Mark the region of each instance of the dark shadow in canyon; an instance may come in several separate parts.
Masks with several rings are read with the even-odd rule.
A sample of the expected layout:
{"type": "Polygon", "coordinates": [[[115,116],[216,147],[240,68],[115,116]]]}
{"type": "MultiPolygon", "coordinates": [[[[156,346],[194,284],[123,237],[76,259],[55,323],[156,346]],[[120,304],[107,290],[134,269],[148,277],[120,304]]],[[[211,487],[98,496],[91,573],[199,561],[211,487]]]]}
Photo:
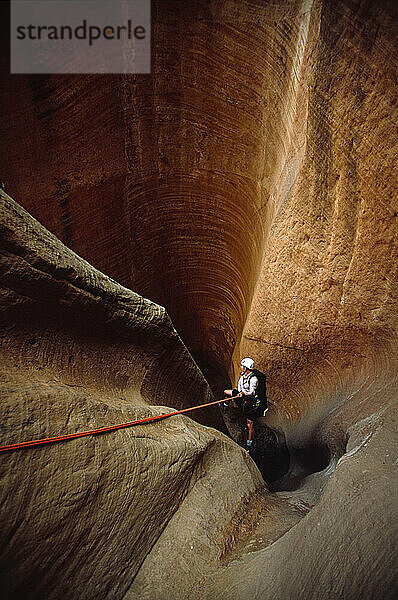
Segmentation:
{"type": "MultiPolygon", "coordinates": [[[[312,442],[300,447],[288,447],[282,432],[274,430],[259,421],[254,421],[255,430],[253,448],[249,454],[256,464],[263,478],[272,492],[285,491],[294,491],[301,486],[305,478],[314,473],[320,472],[326,469],[330,463],[331,453],[327,445],[316,442],[312,442]]],[[[245,424],[242,415],[238,415],[239,409],[232,408],[224,418],[231,438],[243,447],[246,439],[245,424]]]]}
{"type": "Polygon", "coordinates": [[[331,453],[326,445],[314,444],[302,447],[285,448],[289,456],[289,467],[287,471],[277,479],[268,479],[263,475],[271,491],[275,492],[280,491],[293,491],[298,489],[302,484],[305,478],[314,473],[320,472],[326,469],[330,463],[331,453]]]}

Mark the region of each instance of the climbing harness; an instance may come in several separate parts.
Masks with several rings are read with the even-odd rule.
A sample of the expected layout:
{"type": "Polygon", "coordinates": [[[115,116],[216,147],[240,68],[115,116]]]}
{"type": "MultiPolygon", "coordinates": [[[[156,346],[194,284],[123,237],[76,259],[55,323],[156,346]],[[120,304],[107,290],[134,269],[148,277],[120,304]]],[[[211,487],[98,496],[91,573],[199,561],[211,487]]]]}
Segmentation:
{"type": "MultiPolygon", "coordinates": [[[[218,404],[225,401],[225,397],[223,399],[204,404],[183,409],[164,414],[149,417],[125,423],[108,426],[86,431],[58,436],[54,437],[27,441],[23,442],[0,446],[0,452],[4,452],[16,450],[24,448],[54,443],[82,437],[86,436],[95,435],[130,427],[141,424],[154,422],[176,415],[218,404]]],[[[233,400],[239,396],[233,396],[227,400],[233,400]]]]}

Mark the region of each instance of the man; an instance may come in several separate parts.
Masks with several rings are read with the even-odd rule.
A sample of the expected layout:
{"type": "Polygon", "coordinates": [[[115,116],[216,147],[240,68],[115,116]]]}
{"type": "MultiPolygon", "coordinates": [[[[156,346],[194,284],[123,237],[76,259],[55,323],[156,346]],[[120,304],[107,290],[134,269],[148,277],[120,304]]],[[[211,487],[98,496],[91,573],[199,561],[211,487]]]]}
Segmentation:
{"type": "MultiPolygon", "coordinates": [[[[248,438],[246,444],[246,450],[249,452],[252,447],[254,431],[254,419],[262,415],[263,411],[260,399],[257,394],[257,390],[259,383],[257,376],[253,373],[254,365],[254,360],[248,357],[241,360],[242,370],[238,385],[238,389],[224,390],[224,395],[232,397],[239,396],[239,399],[235,401],[240,407],[243,403],[243,413],[246,418],[246,422],[248,431],[248,438]]],[[[229,401],[225,401],[223,405],[224,412],[228,408],[229,401]]]]}

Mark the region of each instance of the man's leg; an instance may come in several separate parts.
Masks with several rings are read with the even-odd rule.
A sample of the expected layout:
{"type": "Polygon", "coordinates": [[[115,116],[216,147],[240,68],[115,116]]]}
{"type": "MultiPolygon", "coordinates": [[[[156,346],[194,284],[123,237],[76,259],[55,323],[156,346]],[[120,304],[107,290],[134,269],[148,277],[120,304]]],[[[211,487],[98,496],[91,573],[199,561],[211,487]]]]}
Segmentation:
{"type": "Polygon", "coordinates": [[[254,431],[254,424],[252,420],[248,418],[247,418],[246,422],[247,422],[248,433],[247,444],[246,442],[247,450],[249,450],[252,448],[254,431]]]}

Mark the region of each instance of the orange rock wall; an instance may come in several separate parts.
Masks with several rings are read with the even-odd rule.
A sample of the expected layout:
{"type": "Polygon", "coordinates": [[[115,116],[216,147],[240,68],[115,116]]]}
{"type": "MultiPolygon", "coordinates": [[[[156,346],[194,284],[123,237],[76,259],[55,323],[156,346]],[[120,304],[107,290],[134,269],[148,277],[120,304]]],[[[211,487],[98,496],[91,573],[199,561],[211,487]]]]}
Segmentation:
{"type": "MultiPolygon", "coordinates": [[[[133,292],[104,276],[63,246],[1,191],[2,346],[0,370],[4,442],[80,430],[164,412],[163,405],[181,407],[211,398],[210,390],[170,322],[167,312],[216,391],[235,373],[241,354],[251,354],[267,375],[271,407],[265,422],[284,431],[291,454],[311,439],[314,464],[321,446],[330,453],[327,467],[296,482],[293,459],[287,487],[271,495],[250,457],[219,432],[183,417],[108,436],[91,437],[20,454],[2,455],[2,539],[7,541],[1,562],[6,598],[145,598],[152,600],[275,598],[350,600],[397,597],[396,370],[397,281],[396,218],[396,10],[393,2],[364,0],[163,2],[153,2],[153,74],[146,76],[4,76],[0,82],[1,176],[8,192],[72,249],[133,292]]],[[[197,415],[200,422],[222,427],[217,409],[197,415]]],[[[6,73],[6,51],[0,55],[6,73]]]]}
{"type": "Polygon", "coordinates": [[[268,376],[270,398],[275,404],[277,421],[296,420],[318,402],[326,409],[338,392],[339,378],[348,379],[369,346],[376,357],[380,344],[390,344],[397,321],[392,306],[396,298],[396,253],[395,146],[390,144],[396,130],[394,2],[279,1],[242,3],[241,1],[153,2],[152,74],[147,76],[16,76],[2,79],[3,116],[0,131],[8,143],[2,146],[2,164],[8,192],[72,249],[118,281],[166,308],[180,334],[218,394],[243,354],[252,354],[268,376]]]}
{"type": "Polygon", "coordinates": [[[398,208],[396,192],[397,170],[396,164],[398,115],[395,79],[397,54],[394,33],[394,11],[392,3],[360,3],[355,7],[343,2],[324,3],[321,14],[320,31],[309,80],[308,122],[306,152],[297,183],[278,210],[269,231],[262,270],[246,327],[241,348],[243,353],[252,353],[269,375],[271,397],[276,404],[278,414],[290,423],[313,411],[312,420],[316,422],[366,380],[391,379],[396,351],[397,305],[397,222],[398,208]]]}
{"type": "MultiPolygon", "coordinates": [[[[11,141],[2,160],[9,193],[72,249],[119,282],[166,307],[182,337],[205,370],[211,363],[226,378],[233,350],[242,333],[260,267],[268,225],[277,204],[273,189],[284,168],[286,155],[291,153],[289,178],[294,177],[295,156],[303,142],[303,125],[293,128],[298,116],[305,112],[305,103],[296,103],[300,88],[300,75],[306,60],[306,43],[311,13],[303,14],[303,2],[254,3],[243,10],[241,2],[154,2],[152,68],[151,76],[13,77],[2,84],[7,89],[7,118],[0,123],[3,136],[11,141]],[[31,195],[32,180],[37,193],[31,195]],[[293,150],[289,139],[294,134],[293,150]]],[[[209,377],[217,380],[214,370],[209,377]]]]}

